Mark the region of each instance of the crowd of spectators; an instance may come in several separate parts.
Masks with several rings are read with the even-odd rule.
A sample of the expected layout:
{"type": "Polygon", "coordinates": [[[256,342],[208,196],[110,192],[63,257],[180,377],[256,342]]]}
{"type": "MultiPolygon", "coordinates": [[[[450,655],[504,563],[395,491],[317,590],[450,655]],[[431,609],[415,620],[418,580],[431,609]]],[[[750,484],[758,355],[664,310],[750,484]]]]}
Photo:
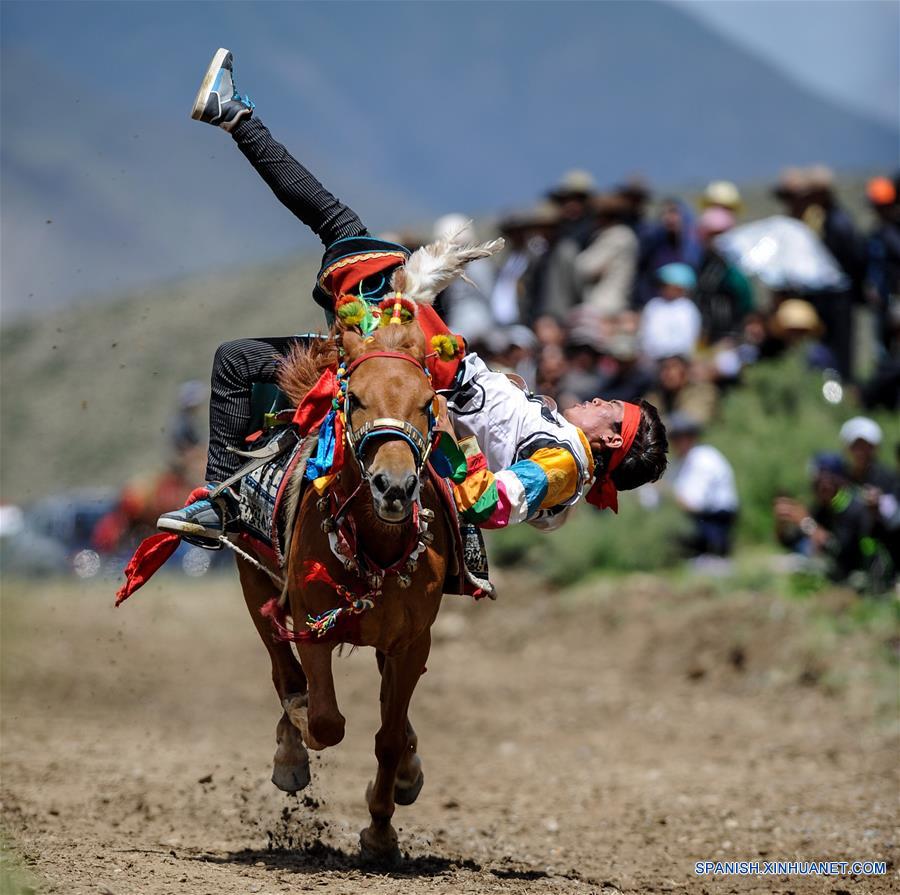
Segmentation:
{"type": "MultiPolygon", "coordinates": [[[[853,388],[866,407],[900,408],[900,178],[874,177],[865,188],[874,223],[868,233],[859,228],[837,199],[832,172],[823,166],[785,170],[772,188],[785,220],[834,268],[839,278],[828,283],[765,284],[727,245],[727,236],[749,224],[738,187],[727,181],[710,182],[695,204],[668,197],[654,202],[647,184],[637,178],[602,191],[586,171],[571,171],[533,207],[503,215],[496,226],[507,242],[500,258],[471,263],[466,281],[458,281],[438,299],[446,322],[493,366],[521,377],[531,390],[553,398],[561,408],[598,396],[633,401],[645,397],[657,406],[670,427],[673,449],[672,496],[695,523],[684,549],[694,555],[728,556],[739,506],[733,472],[726,457],[701,441],[703,427],[715,419],[721,394],[739,383],[744,368],[801,343],[810,365],[824,369],[845,388],[853,388]],[[875,356],[875,375],[857,382],[854,326],[860,306],[869,307],[875,356]]],[[[809,553],[824,539],[825,520],[816,534],[795,538],[789,524],[819,519],[814,508],[780,502],[775,509],[780,539],[809,553]]],[[[852,463],[830,459],[816,464],[815,493],[826,502],[826,493],[852,482],[852,463]]],[[[426,237],[475,238],[462,215],[446,215],[426,237]]],[[[882,478],[877,489],[897,496],[897,478],[882,478]]],[[[764,236],[746,255],[751,258],[779,237],[764,236]]],[[[872,497],[859,494],[859,501],[871,508],[872,497]]]]}

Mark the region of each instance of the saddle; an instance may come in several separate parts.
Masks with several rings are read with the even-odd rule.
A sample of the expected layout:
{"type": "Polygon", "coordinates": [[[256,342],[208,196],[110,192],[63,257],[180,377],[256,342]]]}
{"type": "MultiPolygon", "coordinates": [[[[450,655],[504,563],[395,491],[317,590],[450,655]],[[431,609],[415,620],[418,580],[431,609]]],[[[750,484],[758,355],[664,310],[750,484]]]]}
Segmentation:
{"type": "MultiPolygon", "coordinates": [[[[307,460],[316,452],[317,436],[312,434],[303,439],[290,421],[294,410],[282,407],[264,415],[264,429],[253,438],[253,450],[237,452],[249,460],[229,481],[238,495],[240,530],[265,550],[263,551],[282,569],[286,562],[289,532],[289,506],[297,507],[309,482],[304,475],[307,460]]],[[[495,589],[490,581],[487,555],[482,534],[478,527],[460,521],[453,496],[451,483],[437,474],[429,462],[427,470],[438,493],[453,539],[453,555],[449,564],[444,593],[495,598],[495,589]]]]}

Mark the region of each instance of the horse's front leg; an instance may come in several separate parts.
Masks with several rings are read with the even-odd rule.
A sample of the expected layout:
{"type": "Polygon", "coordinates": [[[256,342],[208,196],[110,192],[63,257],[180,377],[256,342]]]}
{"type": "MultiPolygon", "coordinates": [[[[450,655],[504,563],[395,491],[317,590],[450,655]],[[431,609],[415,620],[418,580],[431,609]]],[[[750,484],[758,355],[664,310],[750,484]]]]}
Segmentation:
{"type": "MultiPolygon", "coordinates": [[[[418,742],[417,735],[407,715],[406,722],[407,743],[397,770],[394,792],[394,804],[405,806],[413,804],[416,800],[424,783],[424,776],[421,759],[417,751],[418,742]]],[[[375,651],[380,674],[384,674],[385,655],[380,651],[375,651]]],[[[385,702],[382,694],[381,708],[382,724],[384,720],[385,702]]]]}
{"type": "Polygon", "coordinates": [[[345,730],[345,718],[338,709],[332,671],[332,652],[335,644],[307,642],[302,642],[297,645],[301,662],[308,680],[308,706],[298,707],[297,712],[289,711],[292,721],[300,727],[304,741],[308,748],[319,750],[335,745],[343,739],[345,730]]]}
{"type": "Polygon", "coordinates": [[[400,857],[396,834],[391,823],[395,807],[394,791],[399,767],[409,749],[409,736],[407,714],[412,694],[425,666],[430,648],[430,631],[426,631],[402,654],[385,657],[383,662],[381,694],[382,708],[382,724],[374,739],[378,768],[375,780],[366,793],[372,822],[360,834],[361,851],[364,858],[380,861],[396,862],[400,857]]]}
{"type": "Polygon", "coordinates": [[[272,782],[285,792],[297,792],[306,787],[310,781],[309,759],[298,729],[290,722],[289,713],[296,704],[306,704],[307,681],[302,668],[293,653],[290,643],[275,641],[270,622],[261,615],[261,608],[274,594],[272,583],[264,573],[245,562],[238,560],[238,569],[245,600],[253,622],[269,654],[272,665],[272,678],[283,712],[276,729],[277,747],[273,762],[272,782]]]}

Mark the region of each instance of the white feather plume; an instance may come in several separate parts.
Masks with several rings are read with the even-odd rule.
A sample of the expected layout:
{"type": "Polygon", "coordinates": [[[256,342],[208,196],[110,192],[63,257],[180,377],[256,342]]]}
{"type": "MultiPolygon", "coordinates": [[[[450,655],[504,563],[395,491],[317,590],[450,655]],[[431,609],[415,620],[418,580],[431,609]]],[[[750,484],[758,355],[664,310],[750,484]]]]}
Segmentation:
{"type": "Polygon", "coordinates": [[[478,244],[460,244],[452,238],[439,240],[424,246],[413,252],[406,264],[396,269],[391,280],[391,288],[418,303],[430,305],[438,294],[456,278],[464,275],[465,266],[471,261],[491,256],[503,248],[505,241],[501,238],[478,244]]]}

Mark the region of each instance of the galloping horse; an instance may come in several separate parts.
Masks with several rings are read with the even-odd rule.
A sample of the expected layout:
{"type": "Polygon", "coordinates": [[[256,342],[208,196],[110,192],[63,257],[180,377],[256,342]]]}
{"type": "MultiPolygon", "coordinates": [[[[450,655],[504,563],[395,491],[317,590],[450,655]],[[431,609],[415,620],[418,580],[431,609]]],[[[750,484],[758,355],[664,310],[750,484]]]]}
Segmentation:
{"type": "Polygon", "coordinates": [[[272,660],[273,680],[285,712],[278,724],[272,782],[289,793],[303,789],[310,780],[307,748],[318,750],[341,742],[346,722],[337,705],[331,663],[336,642],[374,647],[381,679],[381,726],[376,736],[377,775],[366,793],[372,823],[360,833],[362,855],[380,860],[398,859],[397,836],[390,822],[396,805],[414,802],[424,781],[415,733],[407,715],[410,699],[430,653],[430,629],[440,606],[452,536],[426,466],[439,406],[427,372],[426,341],[416,322],[379,328],[367,339],[349,329],[313,348],[295,351],[282,370],[281,385],[293,402],[300,402],[325,367],[338,362],[344,379],[345,461],[322,494],[310,485],[302,495],[290,533],[282,611],[289,610],[298,632],[306,619],[317,620],[301,635],[294,635],[301,662],[297,662],[289,641],[273,639],[270,621],[260,613],[272,594],[271,581],[248,563],[238,563],[245,599],[272,660]]]}

